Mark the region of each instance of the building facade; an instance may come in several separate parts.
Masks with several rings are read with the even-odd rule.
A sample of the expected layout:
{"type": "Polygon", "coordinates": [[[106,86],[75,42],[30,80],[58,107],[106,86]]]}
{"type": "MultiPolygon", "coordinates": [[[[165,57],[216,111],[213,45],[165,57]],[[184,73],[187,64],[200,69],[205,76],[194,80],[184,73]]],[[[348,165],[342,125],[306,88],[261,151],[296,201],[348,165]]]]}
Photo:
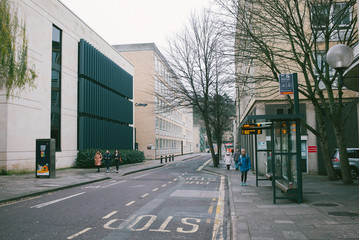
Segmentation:
{"type": "Polygon", "coordinates": [[[128,59],[135,68],[134,79],[134,91],[136,138],[136,143],[139,150],[144,152],[147,159],[155,159],[161,156],[173,154],[178,155],[194,152],[193,121],[193,114],[191,109],[184,108],[178,109],[174,109],[170,102],[161,97],[170,93],[165,84],[175,80],[172,70],[164,57],[154,43],[145,43],[143,44],[114,45],[114,47],[127,59],[128,59]]]}
{"type": "MultiPolygon", "coordinates": [[[[262,82],[258,80],[258,76],[267,74],[263,70],[254,60],[249,57],[236,62],[237,81],[236,92],[237,113],[235,137],[241,147],[245,147],[254,160],[257,156],[259,173],[264,174],[268,169],[267,163],[271,156],[269,150],[272,143],[271,134],[267,130],[257,136],[251,135],[241,135],[239,128],[247,116],[254,115],[270,115],[293,114],[292,108],[285,96],[279,94],[279,87],[278,83],[274,81],[264,83],[268,85],[263,86],[262,82]],[[277,89],[272,92],[267,89],[277,89]],[[262,150],[255,153],[255,149],[262,150]]],[[[301,130],[301,144],[302,173],[326,174],[319,138],[314,134],[302,125],[301,130]]],[[[347,117],[347,121],[344,129],[347,143],[347,147],[359,147],[359,136],[359,104],[354,100],[358,98],[358,94],[350,90],[344,89],[344,112],[347,117]]],[[[306,123],[315,130],[319,129],[316,113],[312,102],[304,96],[300,94],[300,114],[302,114],[306,123]]],[[[332,35],[330,41],[330,45],[334,45],[344,36],[343,32],[347,31],[346,26],[350,24],[350,21],[356,13],[356,9],[350,8],[341,21],[340,26],[332,35]]],[[[325,124],[327,131],[329,150],[332,152],[337,147],[333,128],[326,117],[325,124]]],[[[342,9],[345,2],[334,2],[329,12],[322,11],[323,18],[318,17],[319,20],[324,19],[329,14],[330,18],[334,18],[335,10],[342,9]]],[[[318,59],[318,64],[324,68],[324,60],[326,52],[321,49],[317,49],[315,58],[318,59]]],[[[324,42],[322,34],[314,34],[310,32],[309,20],[305,20],[308,27],[308,35],[313,34],[318,43],[324,42]]],[[[298,79],[299,83],[305,85],[303,75],[298,69],[298,79]]],[[[320,23],[313,20],[313,29],[319,29],[322,27],[320,23]]],[[[318,86],[324,93],[327,89],[321,81],[318,86]]],[[[332,77],[335,71],[331,69],[330,76],[332,77]]],[[[314,10],[321,9],[318,5],[314,10]]],[[[235,43],[240,45],[238,38],[235,43]]],[[[323,43],[316,46],[324,47],[323,43]]],[[[317,14],[312,11],[309,15],[317,14]]],[[[357,46],[354,53],[358,53],[357,46]]],[[[355,67],[352,72],[355,73],[355,67]]]]}
{"type": "Polygon", "coordinates": [[[35,82],[36,88],[23,90],[19,97],[6,99],[5,92],[0,92],[0,168],[1,172],[16,171],[31,171],[35,169],[35,139],[54,138],[56,141],[56,168],[63,168],[73,166],[78,151],[86,148],[133,149],[133,106],[132,102],[133,94],[133,66],[110,45],[105,41],[63,4],[59,1],[36,0],[22,1],[10,1],[11,8],[17,10],[18,18],[26,24],[26,33],[28,44],[29,66],[33,66],[38,77],[35,82]]]}

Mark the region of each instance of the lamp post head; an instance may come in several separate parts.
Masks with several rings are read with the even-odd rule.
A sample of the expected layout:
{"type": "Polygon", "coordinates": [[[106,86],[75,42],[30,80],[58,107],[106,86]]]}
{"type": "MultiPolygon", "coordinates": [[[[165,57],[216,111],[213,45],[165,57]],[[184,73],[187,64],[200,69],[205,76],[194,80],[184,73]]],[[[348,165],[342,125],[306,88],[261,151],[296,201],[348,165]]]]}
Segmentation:
{"type": "Polygon", "coordinates": [[[346,45],[342,44],[338,44],[330,48],[326,56],[327,63],[333,68],[337,70],[341,69],[345,69],[349,67],[353,61],[353,49],[346,45]]]}

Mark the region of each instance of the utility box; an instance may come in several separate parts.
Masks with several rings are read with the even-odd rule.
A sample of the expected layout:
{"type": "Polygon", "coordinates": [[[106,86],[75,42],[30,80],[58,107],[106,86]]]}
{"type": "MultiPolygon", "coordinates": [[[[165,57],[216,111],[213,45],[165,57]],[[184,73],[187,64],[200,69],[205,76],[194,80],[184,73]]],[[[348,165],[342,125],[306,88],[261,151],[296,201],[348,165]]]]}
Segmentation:
{"type": "Polygon", "coordinates": [[[54,178],[56,177],[56,171],[55,173],[56,168],[55,157],[55,139],[36,139],[36,176],[37,178],[41,177],[54,178]]]}

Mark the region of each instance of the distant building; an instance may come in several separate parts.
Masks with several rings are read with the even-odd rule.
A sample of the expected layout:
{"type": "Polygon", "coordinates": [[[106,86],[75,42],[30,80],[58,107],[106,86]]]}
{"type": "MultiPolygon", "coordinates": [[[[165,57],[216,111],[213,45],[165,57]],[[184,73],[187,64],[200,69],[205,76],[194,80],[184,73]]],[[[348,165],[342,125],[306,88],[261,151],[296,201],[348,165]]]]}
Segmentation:
{"type": "Polygon", "coordinates": [[[56,142],[56,168],[70,167],[74,165],[78,150],[87,148],[106,149],[133,149],[133,106],[132,102],[133,94],[133,66],[111,46],[59,1],[30,0],[22,1],[10,1],[13,8],[18,10],[18,18],[26,24],[26,34],[28,41],[29,66],[34,66],[38,77],[35,83],[37,88],[32,90],[25,89],[18,98],[6,99],[4,90],[0,92],[0,171],[4,173],[11,171],[31,171],[35,169],[35,140],[41,138],[54,138],[56,142]]]}
{"type": "Polygon", "coordinates": [[[134,80],[134,91],[136,138],[136,142],[139,151],[144,151],[146,159],[158,158],[162,155],[175,154],[177,155],[189,153],[194,151],[193,134],[193,116],[192,109],[176,109],[170,108],[170,103],[159,97],[166,94],[170,94],[164,83],[174,81],[174,74],[166,60],[154,43],[145,43],[143,44],[114,45],[114,47],[135,67],[134,80]]]}

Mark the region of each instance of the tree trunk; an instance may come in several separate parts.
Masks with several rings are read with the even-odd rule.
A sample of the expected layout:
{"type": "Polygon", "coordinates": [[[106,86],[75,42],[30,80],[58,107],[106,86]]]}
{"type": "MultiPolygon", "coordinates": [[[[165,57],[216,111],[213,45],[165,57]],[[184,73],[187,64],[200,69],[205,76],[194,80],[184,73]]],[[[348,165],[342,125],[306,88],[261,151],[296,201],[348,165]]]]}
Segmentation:
{"type": "Polygon", "coordinates": [[[333,121],[334,132],[336,137],[337,144],[339,152],[341,168],[342,178],[343,184],[351,184],[354,182],[350,173],[350,169],[347,151],[346,147],[346,143],[345,139],[343,126],[340,121],[333,121]]]}
{"type": "Polygon", "coordinates": [[[219,166],[219,162],[222,158],[222,150],[221,152],[222,148],[221,147],[222,143],[222,139],[217,138],[218,152],[218,158],[217,163],[219,166]]]}
{"type": "Polygon", "coordinates": [[[213,143],[212,136],[209,123],[207,119],[206,121],[205,115],[204,117],[203,115],[205,124],[206,131],[209,147],[211,154],[211,155],[213,162],[214,167],[218,167],[217,160],[216,162],[215,152],[213,147],[213,143]]]}
{"type": "Polygon", "coordinates": [[[324,164],[328,177],[328,178],[331,181],[339,179],[333,167],[329,150],[327,134],[323,115],[321,109],[319,109],[315,108],[317,116],[319,129],[319,136],[320,144],[322,149],[322,153],[324,164]]]}

